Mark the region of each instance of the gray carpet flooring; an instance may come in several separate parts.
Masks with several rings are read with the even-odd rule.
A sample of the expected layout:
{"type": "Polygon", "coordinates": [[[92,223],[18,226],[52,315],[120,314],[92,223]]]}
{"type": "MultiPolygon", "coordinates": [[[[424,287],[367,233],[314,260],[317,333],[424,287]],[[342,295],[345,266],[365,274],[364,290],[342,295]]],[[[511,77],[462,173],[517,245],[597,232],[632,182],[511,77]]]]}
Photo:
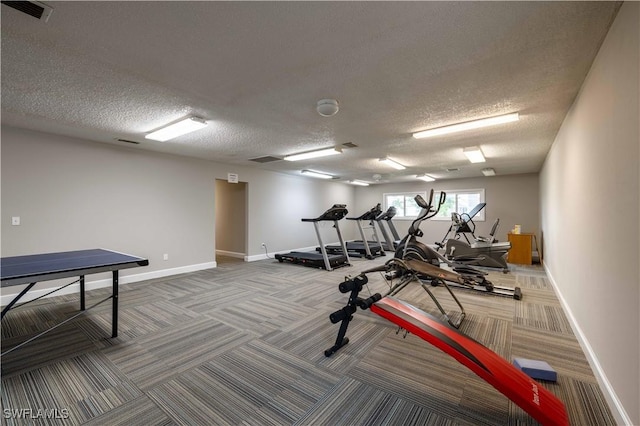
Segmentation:
{"type": "MultiPolygon", "coordinates": [[[[412,334],[397,333],[396,326],[369,311],[358,311],[348,329],[349,344],[328,359],[323,352],[335,342],[339,325],[329,322],[329,314],[345,305],[349,296],[338,291],[338,285],[346,277],[388,260],[389,256],[368,261],[355,258],[351,266],[329,272],[271,260],[247,263],[218,256],[218,268],[120,286],[119,337],[110,338],[111,318],[109,302],[2,357],[2,425],[360,425],[536,425],[524,411],[452,358],[412,334]]],[[[573,425],[611,425],[615,423],[600,389],[541,266],[521,267],[511,265],[511,273],[490,272],[490,279],[496,284],[522,287],[522,301],[460,289],[453,289],[468,313],[459,329],[510,361],[515,357],[545,360],[558,372],[558,382],[540,382],[564,402],[573,425]]],[[[6,350],[78,311],[77,294],[44,299],[8,313],[2,322],[2,351],[6,350]]],[[[420,285],[410,285],[397,296],[434,315],[439,313],[420,285]]],[[[364,296],[389,289],[382,275],[371,274],[364,296]]],[[[453,317],[457,308],[442,286],[431,289],[453,317]]],[[[110,294],[110,288],[88,292],[88,304],[110,294]]]]}

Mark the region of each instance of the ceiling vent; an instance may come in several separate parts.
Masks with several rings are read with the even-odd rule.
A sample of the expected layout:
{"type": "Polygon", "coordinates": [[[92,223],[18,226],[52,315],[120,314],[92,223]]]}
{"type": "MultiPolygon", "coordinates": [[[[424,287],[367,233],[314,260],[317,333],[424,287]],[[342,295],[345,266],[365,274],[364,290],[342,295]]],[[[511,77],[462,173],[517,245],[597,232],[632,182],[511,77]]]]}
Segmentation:
{"type": "Polygon", "coordinates": [[[53,8],[43,3],[38,2],[34,1],[1,1],[1,3],[24,13],[31,16],[44,21],[47,22],[53,10],[53,8]]]}
{"type": "Polygon", "coordinates": [[[140,142],[124,139],[119,138],[115,141],[126,143],[132,144],[136,144],[136,145],[140,144],[140,142]]]}
{"type": "Polygon", "coordinates": [[[251,161],[252,161],[260,163],[266,163],[270,162],[279,161],[283,159],[277,157],[271,156],[265,156],[263,157],[255,158],[248,160],[251,161]]]}
{"type": "Polygon", "coordinates": [[[346,142],[348,143],[343,143],[342,146],[346,148],[355,148],[359,145],[357,145],[351,142],[346,142]]]}

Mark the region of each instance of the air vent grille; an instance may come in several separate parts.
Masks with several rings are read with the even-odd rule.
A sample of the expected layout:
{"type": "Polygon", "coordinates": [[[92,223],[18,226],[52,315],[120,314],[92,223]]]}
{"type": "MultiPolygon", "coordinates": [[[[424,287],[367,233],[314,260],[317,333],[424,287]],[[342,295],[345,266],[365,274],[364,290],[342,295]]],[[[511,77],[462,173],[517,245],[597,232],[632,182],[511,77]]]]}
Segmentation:
{"type": "Polygon", "coordinates": [[[53,10],[50,6],[39,2],[29,1],[1,1],[1,3],[36,18],[47,22],[53,10]]]}
{"type": "Polygon", "coordinates": [[[346,142],[348,143],[343,143],[342,146],[346,148],[354,148],[358,146],[358,145],[355,144],[351,142],[346,142]]]}
{"type": "Polygon", "coordinates": [[[117,141],[125,143],[134,144],[140,144],[140,142],[133,141],[131,140],[122,139],[118,138],[120,139],[116,139],[117,141]]]}
{"type": "Polygon", "coordinates": [[[251,161],[252,161],[260,163],[266,163],[270,162],[279,161],[283,159],[277,157],[271,156],[265,156],[263,157],[255,158],[248,160],[251,161]]]}

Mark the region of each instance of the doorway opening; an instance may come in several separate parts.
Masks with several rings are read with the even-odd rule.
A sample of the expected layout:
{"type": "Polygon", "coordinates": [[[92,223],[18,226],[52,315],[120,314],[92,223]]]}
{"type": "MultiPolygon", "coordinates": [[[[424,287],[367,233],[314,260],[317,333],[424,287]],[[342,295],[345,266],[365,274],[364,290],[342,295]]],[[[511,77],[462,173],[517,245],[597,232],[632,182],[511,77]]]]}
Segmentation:
{"type": "Polygon", "coordinates": [[[230,183],[221,179],[216,179],[215,186],[215,234],[216,262],[219,266],[222,263],[232,263],[243,262],[247,254],[247,182],[230,183]]]}

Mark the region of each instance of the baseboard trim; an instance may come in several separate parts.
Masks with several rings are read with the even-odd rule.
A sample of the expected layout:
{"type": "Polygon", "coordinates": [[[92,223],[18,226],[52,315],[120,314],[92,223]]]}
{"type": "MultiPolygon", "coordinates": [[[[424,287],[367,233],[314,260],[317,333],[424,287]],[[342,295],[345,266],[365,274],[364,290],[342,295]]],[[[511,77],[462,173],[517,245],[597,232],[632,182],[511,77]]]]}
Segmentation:
{"type": "Polygon", "coordinates": [[[234,252],[222,250],[216,250],[216,255],[228,256],[229,257],[244,259],[245,258],[245,254],[244,253],[234,252]]]}
{"type": "Polygon", "coordinates": [[[244,256],[244,261],[249,262],[264,260],[269,258],[273,258],[275,256],[271,253],[267,254],[262,254],[258,255],[244,256]]]}
{"type": "MultiPolygon", "coordinates": [[[[145,272],[137,274],[123,275],[119,276],[119,284],[125,284],[132,283],[186,273],[194,272],[218,267],[216,261],[160,270],[145,272]]],[[[103,279],[91,281],[87,280],[85,286],[86,291],[112,286],[112,282],[109,277],[108,279],[103,279]]],[[[40,297],[53,290],[53,288],[43,288],[34,290],[29,292],[21,298],[19,303],[26,302],[40,297]]],[[[62,295],[79,293],[79,284],[74,284],[45,297],[46,298],[62,295]]],[[[0,297],[0,304],[5,307],[16,296],[24,286],[16,286],[15,292],[10,294],[2,294],[0,297]]],[[[87,279],[92,276],[88,275],[87,279]]]]}
{"type": "Polygon", "coordinates": [[[596,355],[583,332],[577,322],[569,306],[563,296],[556,282],[546,264],[543,267],[551,283],[565,313],[576,336],[578,341],[586,355],[587,360],[592,368],[595,372],[595,376],[616,419],[617,423],[632,426],[631,420],[616,394],[598,360],[596,355]]]}

